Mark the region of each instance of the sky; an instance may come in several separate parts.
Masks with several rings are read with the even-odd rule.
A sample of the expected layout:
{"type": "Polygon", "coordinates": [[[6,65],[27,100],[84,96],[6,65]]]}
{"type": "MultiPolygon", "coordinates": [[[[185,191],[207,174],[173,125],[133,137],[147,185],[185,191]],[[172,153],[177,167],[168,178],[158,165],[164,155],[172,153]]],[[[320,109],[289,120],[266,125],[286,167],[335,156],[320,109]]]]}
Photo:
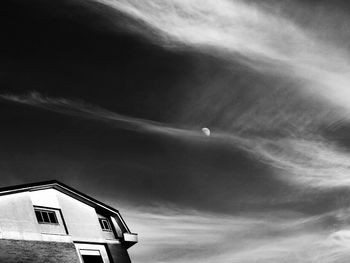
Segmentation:
{"type": "Polygon", "coordinates": [[[0,12],[0,123],[0,186],[56,179],[119,209],[131,230],[139,234],[139,243],[128,250],[133,263],[156,262],[184,263],[229,262],[235,263],[270,262],[282,263],[307,262],[337,263],[348,262],[350,255],[350,91],[350,6],[347,1],[297,0],[80,0],[45,1],[3,0],[0,12]],[[210,128],[210,137],[201,132],[203,127],[210,128]]]}

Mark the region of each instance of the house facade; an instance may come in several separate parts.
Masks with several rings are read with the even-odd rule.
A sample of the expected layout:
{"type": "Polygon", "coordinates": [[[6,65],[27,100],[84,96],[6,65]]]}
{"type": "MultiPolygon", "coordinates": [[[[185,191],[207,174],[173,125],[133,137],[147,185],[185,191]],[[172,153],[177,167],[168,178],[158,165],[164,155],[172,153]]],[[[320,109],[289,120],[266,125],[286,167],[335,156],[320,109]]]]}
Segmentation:
{"type": "Polygon", "coordinates": [[[29,262],[44,263],[131,263],[127,249],[137,243],[137,234],[132,233],[117,210],[57,181],[50,181],[4,188],[0,189],[0,263],[25,263],[29,262]]]}

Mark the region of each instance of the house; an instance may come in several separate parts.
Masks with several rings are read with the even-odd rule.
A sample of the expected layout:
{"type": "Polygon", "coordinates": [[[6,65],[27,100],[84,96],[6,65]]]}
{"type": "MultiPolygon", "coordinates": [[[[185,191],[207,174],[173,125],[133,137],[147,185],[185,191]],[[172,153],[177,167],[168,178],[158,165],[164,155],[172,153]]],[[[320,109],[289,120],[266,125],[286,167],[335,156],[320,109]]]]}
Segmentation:
{"type": "Polygon", "coordinates": [[[29,262],[42,263],[123,263],[131,262],[128,254],[127,249],[137,242],[137,234],[131,233],[118,210],[111,207],[58,181],[48,181],[38,183],[0,188],[0,263],[25,263],[29,262]]]}

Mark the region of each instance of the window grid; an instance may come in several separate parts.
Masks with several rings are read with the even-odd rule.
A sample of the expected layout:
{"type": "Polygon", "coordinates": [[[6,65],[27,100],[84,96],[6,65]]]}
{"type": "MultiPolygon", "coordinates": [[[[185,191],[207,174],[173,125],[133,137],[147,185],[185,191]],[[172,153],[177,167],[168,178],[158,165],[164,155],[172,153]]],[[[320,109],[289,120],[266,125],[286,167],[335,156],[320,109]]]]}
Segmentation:
{"type": "Polygon", "coordinates": [[[58,222],[55,211],[43,210],[35,209],[35,213],[38,223],[49,224],[58,224],[58,222]]]}
{"type": "Polygon", "coordinates": [[[108,220],[106,219],[102,219],[100,218],[99,220],[101,227],[103,231],[112,231],[111,225],[110,224],[108,220]]]}

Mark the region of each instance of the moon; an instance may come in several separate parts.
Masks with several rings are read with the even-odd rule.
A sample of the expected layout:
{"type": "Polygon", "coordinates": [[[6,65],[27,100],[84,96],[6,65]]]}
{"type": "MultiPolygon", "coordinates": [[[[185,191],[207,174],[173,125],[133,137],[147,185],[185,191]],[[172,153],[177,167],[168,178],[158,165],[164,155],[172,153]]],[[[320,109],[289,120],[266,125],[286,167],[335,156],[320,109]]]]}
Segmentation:
{"type": "Polygon", "coordinates": [[[210,132],[211,133],[209,129],[205,127],[201,129],[203,130],[202,131],[206,136],[210,136],[210,132]]]}

